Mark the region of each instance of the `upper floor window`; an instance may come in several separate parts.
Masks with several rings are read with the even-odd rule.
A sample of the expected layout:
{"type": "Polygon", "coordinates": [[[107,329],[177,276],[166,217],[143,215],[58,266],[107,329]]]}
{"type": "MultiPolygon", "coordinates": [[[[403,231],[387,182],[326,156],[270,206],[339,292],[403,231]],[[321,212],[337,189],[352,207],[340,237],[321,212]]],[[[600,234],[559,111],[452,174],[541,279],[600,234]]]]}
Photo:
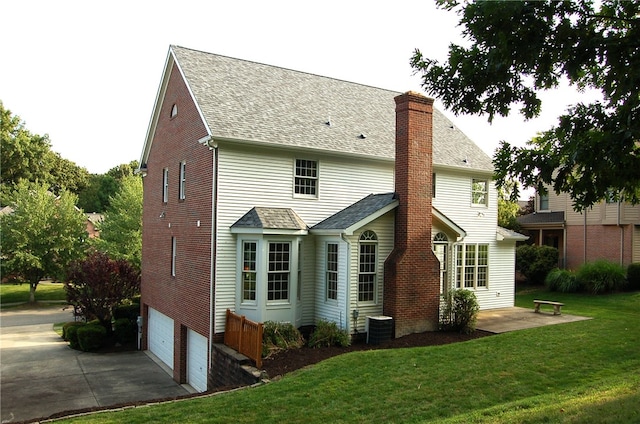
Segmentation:
{"type": "Polygon", "coordinates": [[[488,205],[488,180],[478,179],[473,178],[472,181],[472,205],[481,205],[485,206],[488,205]]]}
{"type": "Polygon", "coordinates": [[[289,301],[290,270],[290,250],[291,244],[287,242],[269,242],[269,248],[267,282],[267,297],[268,301],[289,301]]]}
{"type": "Polygon", "coordinates": [[[184,200],[186,196],[186,162],[184,161],[180,163],[179,172],[179,200],[184,200]]]}
{"type": "Polygon", "coordinates": [[[540,194],[539,197],[539,209],[537,210],[549,210],[549,197],[548,193],[544,194],[540,194]]]}
{"type": "Polygon", "coordinates": [[[328,243],[327,246],[326,273],[326,298],[329,300],[337,300],[338,288],[338,243],[328,243]]]}
{"type": "Polygon", "coordinates": [[[167,204],[169,195],[168,197],[169,181],[168,183],[169,177],[169,172],[168,168],[164,168],[163,171],[163,183],[162,194],[163,202],[167,204]]]}
{"type": "Polygon", "coordinates": [[[318,189],[318,162],[312,160],[296,159],[295,163],[294,178],[294,193],[297,195],[304,195],[313,197],[317,197],[318,189]]]}
{"type": "Polygon", "coordinates": [[[436,175],[434,172],[432,175],[432,198],[435,198],[436,196],[436,175]]]}
{"type": "Polygon", "coordinates": [[[377,236],[375,232],[368,230],[360,235],[359,244],[359,257],[358,280],[358,302],[373,302],[375,299],[375,293],[377,278],[377,236]]]}
{"type": "Polygon", "coordinates": [[[488,284],[488,256],[489,244],[468,244],[456,246],[456,288],[486,288],[488,284]]]}
{"type": "Polygon", "coordinates": [[[255,302],[256,298],[257,266],[257,242],[243,242],[243,259],[242,282],[242,302],[255,302]]]}
{"type": "Polygon", "coordinates": [[[170,114],[170,117],[173,118],[178,115],[178,108],[177,104],[174,103],[172,106],[170,114]]]}

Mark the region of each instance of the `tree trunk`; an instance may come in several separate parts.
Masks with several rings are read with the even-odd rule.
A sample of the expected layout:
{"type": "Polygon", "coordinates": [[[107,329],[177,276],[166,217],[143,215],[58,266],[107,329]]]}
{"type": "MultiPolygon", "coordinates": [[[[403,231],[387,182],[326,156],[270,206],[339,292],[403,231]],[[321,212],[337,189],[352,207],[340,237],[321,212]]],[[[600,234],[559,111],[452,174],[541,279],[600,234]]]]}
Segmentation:
{"type": "Polygon", "coordinates": [[[30,290],[29,299],[29,303],[35,303],[35,292],[38,284],[37,282],[35,283],[30,283],[30,290]]]}

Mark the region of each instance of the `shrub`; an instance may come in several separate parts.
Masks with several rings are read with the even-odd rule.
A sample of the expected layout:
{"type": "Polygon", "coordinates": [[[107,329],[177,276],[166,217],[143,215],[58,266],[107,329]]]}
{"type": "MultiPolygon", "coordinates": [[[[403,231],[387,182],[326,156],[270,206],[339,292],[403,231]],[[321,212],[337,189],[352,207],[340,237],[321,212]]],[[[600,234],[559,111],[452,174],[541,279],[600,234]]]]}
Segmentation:
{"type": "Polygon", "coordinates": [[[140,314],[140,304],[135,303],[128,305],[119,305],[113,308],[112,312],[112,316],[114,320],[125,318],[135,322],[140,314]]]}
{"type": "Polygon", "coordinates": [[[550,272],[545,279],[545,286],[551,291],[556,291],[566,293],[574,293],[581,290],[581,286],[573,272],[566,270],[556,268],[550,272]]]}
{"type": "Polygon", "coordinates": [[[127,344],[135,341],[137,334],[137,323],[127,318],[120,318],[115,320],[113,325],[115,341],[121,344],[127,344]]]}
{"type": "Polygon", "coordinates": [[[350,338],[347,331],[339,328],[335,322],[331,322],[324,320],[320,320],[311,335],[309,341],[309,347],[323,347],[338,346],[345,347],[350,345],[350,338]]]}
{"type": "Polygon", "coordinates": [[[588,291],[594,294],[606,293],[616,291],[623,289],[626,283],[625,270],[621,265],[604,260],[595,261],[583,264],[578,270],[576,276],[579,283],[588,291]]]}
{"type": "Polygon", "coordinates": [[[76,321],[72,321],[64,324],[63,323],[62,332],[62,337],[65,341],[69,341],[68,329],[71,327],[86,325],[85,324],[84,322],[76,321]]]}
{"type": "Polygon", "coordinates": [[[81,350],[87,352],[96,350],[103,346],[105,343],[107,335],[107,330],[104,326],[96,324],[90,324],[84,326],[78,327],[77,334],[78,343],[81,350]]]}
{"type": "Polygon", "coordinates": [[[77,350],[81,348],[80,347],[78,337],[78,330],[87,324],[80,322],[75,325],[69,326],[64,330],[64,334],[66,338],[69,342],[69,346],[73,349],[77,350]]]}
{"type": "Polygon", "coordinates": [[[559,255],[557,249],[549,246],[542,246],[524,245],[516,248],[516,270],[520,271],[527,279],[531,283],[542,283],[550,271],[557,267],[559,255]]]}
{"type": "Polygon", "coordinates": [[[283,323],[271,321],[265,321],[263,329],[263,341],[262,356],[267,357],[277,352],[294,348],[299,348],[304,344],[304,340],[298,329],[290,323],[283,323]]]}
{"type": "Polygon", "coordinates": [[[628,266],[627,271],[627,289],[633,291],[640,290],[640,263],[633,263],[628,266]]]}
{"type": "Polygon", "coordinates": [[[462,333],[469,334],[475,330],[475,326],[479,309],[479,305],[476,297],[474,293],[465,289],[454,289],[448,291],[445,297],[445,304],[443,312],[441,316],[441,329],[447,331],[458,331],[462,333]]]}

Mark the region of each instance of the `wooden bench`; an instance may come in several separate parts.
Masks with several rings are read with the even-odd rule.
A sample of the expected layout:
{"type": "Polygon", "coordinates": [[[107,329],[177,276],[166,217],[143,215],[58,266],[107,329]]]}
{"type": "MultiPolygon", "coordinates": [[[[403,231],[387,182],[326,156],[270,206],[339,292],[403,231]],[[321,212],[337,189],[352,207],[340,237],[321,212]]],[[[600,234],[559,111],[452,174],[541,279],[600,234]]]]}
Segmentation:
{"type": "Polygon", "coordinates": [[[561,307],[565,305],[564,304],[559,302],[543,300],[534,300],[535,309],[534,312],[539,313],[540,311],[540,305],[544,304],[548,305],[552,305],[554,308],[554,315],[561,315],[561,307]]]}

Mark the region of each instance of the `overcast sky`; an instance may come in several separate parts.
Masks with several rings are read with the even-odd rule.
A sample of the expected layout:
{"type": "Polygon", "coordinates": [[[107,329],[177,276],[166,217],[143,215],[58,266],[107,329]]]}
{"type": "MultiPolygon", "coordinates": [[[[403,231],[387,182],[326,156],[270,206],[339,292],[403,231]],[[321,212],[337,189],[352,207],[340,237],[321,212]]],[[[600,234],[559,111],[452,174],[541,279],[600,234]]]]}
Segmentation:
{"type": "MultiPolygon", "coordinates": [[[[0,62],[0,97],[5,107],[21,118],[32,133],[49,134],[53,150],[92,173],[102,173],[119,164],[139,159],[166,57],[171,44],[403,92],[408,90],[423,91],[409,64],[413,50],[418,47],[426,56],[445,60],[449,43],[463,41],[455,13],[437,10],[433,0],[372,2],[368,1],[223,1],[211,0],[111,1],[21,0],[3,2],[0,13],[0,31],[3,47],[0,62]]],[[[543,98],[543,113],[540,118],[525,123],[517,113],[506,119],[498,118],[490,126],[485,117],[454,116],[436,101],[436,105],[463,131],[491,156],[501,139],[519,145],[555,123],[555,119],[575,97],[570,90],[548,93],[543,98]]]]}

